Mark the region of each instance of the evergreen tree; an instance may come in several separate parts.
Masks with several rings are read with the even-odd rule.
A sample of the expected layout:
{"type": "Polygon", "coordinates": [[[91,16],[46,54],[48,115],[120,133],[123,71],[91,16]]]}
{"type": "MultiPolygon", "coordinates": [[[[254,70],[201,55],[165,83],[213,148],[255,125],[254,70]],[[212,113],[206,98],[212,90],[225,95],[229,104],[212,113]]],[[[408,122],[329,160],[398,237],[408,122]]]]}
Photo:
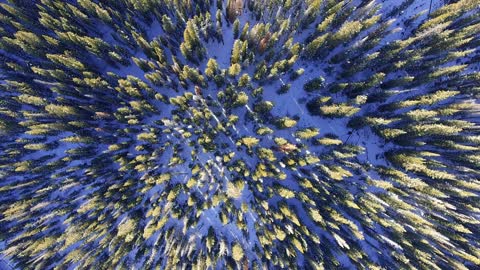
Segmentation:
{"type": "Polygon", "coordinates": [[[207,63],[207,68],[206,66],[205,72],[206,76],[211,78],[212,77],[218,73],[218,68],[219,70],[218,64],[216,60],[212,58],[210,58],[207,63]]]}
{"type": "Polygon", "coordinates": [[[287,117],[283,117],[283,118],[278,119],[276,124],[278,128],[282,128],[282,129],[286,128],[290,128],[296,125],[297,123],[298,122],[294,120],[287,117]]]}
{"type": "Polygon", "coordinates": [[[184,41],[180,44],[180,49],[184,57],[192,61],[200,61],[204,59],[205,53],[205,49],[202,44],[199,37],[197,27],[194,25],[193,20],[189,20],[186,26],[183,37],[184,37],[184,41]]]}
{"type": "Polygon", "coordinates": [[[474,269],[479,266],[478,175],[480,170],[478,122],[475,113],[480,77],[477,67],[479,39],[478,0],[447,1],[440,7],[410,16],[422,1],[406,0],[387,8],[370,1],[269,1],[182,1],[129,0],[105,1],[9,0],[0,2],[0,217],[2,255],[19,269],[109,268],[226,269],[335,269],[339,268],[448,269],[474,269]],[[382,252],[369,249],[366,241],[382,252]]]}
{"type": "Polygon", "coordinates": [[[233,35],[235,39],[237,39],[239,35],[239,32],[240,22],[238,18],[236,19],[235,20],[233,24],[233,35]]]}

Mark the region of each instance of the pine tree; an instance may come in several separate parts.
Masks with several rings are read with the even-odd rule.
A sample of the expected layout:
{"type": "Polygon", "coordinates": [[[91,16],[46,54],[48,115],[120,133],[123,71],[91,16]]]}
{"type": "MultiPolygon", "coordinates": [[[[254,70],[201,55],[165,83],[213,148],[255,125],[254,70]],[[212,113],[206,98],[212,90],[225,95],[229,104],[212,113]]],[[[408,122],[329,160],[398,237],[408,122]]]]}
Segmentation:
{"type": "Polygon", "coordinates": [[[319,107],[319,113],[328,117],[348,117],[353,115],[359,111],[360,109],[356,107],[342,103],[338,104],[324,105],[319,107]]]}
{"type": "Polygon", "coordinates": [[[327,33],[316,38],[312,41],[306,45],[305,52],[306,57],[311,58],[313,58],[319,55],[320,54],[320,50],[322,46],[327,40],[329,36],[329,34],[327,33]]]}
{"type": "Polygon", "coordinates": [[[296,125],[297,123],[297,121],[287,117],[283,117],[283,118],[278,119],[276,123],[277,127],[282,129],[289,128],[290,128],[296,125]]]}
{"type": "Polygon", "coordinates": [[[246,41],[246,38],[247,40],[250,25],[247,21],[242,29],[241,35],[240,36],[240,40],[245,41],[246,41]]]}
{"type": "Polygon", "coordinates": [[[239,34],[239,32],[240,22],[238,18],[236,18],[233,24],[233,35],[235,39],[237,39],[239,34]]]}
{"type": "Polygon", "coordinates": [[[254,106],[254,111],[258,113],[268,113],[274,106],[272,102],[268,101],[263,101],[256,103],[254,106]]]}
{"type": "Polygon", "coordinates": [[[231,64],[236,64],[241,62],[242,58],[242,41],[238,40],[235,40],[232,51],[231,58],[231,64]]]}
{"type": "Polygon", "coordinates": [[[45,110],[49,113],[55,116],[60,117],[68,117],[77,116],[79,115],[79,111],[74,107],[65,105],[60,105],[50,104],[45,106],[45,110]]]}
{"type": "Polygon", "coordinates": [[[244,87],[249,85],[250,81],[250,76],[248,74],[244,74],[239,78],[238,82],[238,86],[240,87],[244,87]]]}
{"type": "Polygon", "coordinates": [[[162,14],[162,20],[161,18],[162,23],[162,27],[165,32],[169,34],[174,34],[176,29],[175,26],[172,21],[171,18],[164,14],[163,16],[162,14]]]}
{"type": "Polygon", "coordinates": [[[361,31],[363,26],[361,22],[357,21],[346,21],[341,27],[334,35],[330,38],[332,42],[336,45],[346,41],[349,39],[351,39],[361,31]]]}
{"type": "Polygon", "coordinates": [[[295,133],[295,137],[296,136],[301,139],[309,139],[318,135],[319,134],[319,130],[316,128],[305,128],[307,129],[300,130],[295,133]]]}
{"type": "MultiPolygon", "coordinates": [[[[34,33],[25,31],[19,31],[14,34],[15,38],[14,43],[20,47],[27,53],[34,55],[41,55],[41,52],[46,49],[45,48],[46,44],[45,41],[34,33]]],[[[4,37],[4,39],[9,39],[5,37],[4,37]]]]}
{"type": "Polygon", "coordinates": [[[236,95],[236,99],[233,104],[234,107],[240,107],[246,105],[248,102],[248,95],[244,92],[240,92],[236,95]]]}
{"type": "Polygon", "coordinates": [[[325,87],[325,80],[324,78],[320,76],[320,77],[313,79],[304,84],[303,89],[308,92],[312,92],[313,91],[323,89],[321,88],[325,87]]]}
{"type": "Polygon", "coordinates": [[[140,267],[150,269],[160,265],[164,268],[295,269],[379,268],[388,263],[394,269],[474,268],[479,264],[477,206],[480,138],[474,113],[480,75],[476,70],[479,39],[478,0],[460,0],[407,18],[419,0],[405,0],[394,7],[381,7],[373,1],[308,0],[304,1],[250,1],[132,0],[118,1],[0,0],[0,209],[3,252],[17,267],[42,269],[75,267],[91,269],[140,267]],[[366,239],[382,252],[372,256],[363,243],[366,239]],[[220,220],[225,226],[201,227],[220,220]],[[214,25],[209,12],[216,10],[214,25]],[[58,202],[65,195],[75,199],[58,202]],[[305,106],[313,116],[305,115],[305,106]],[[244,7],[249,13],[241,16],[244,7]]]}
{"type": "Polygon", "coordinates": [[[248,147],[249,149],[258,144],[259,143],[259,139],[252,137],[243,137],[236,143],[239,145],[244,145],[248,147]]]}
{"type": "Polygon", "coordinates": [[[212,58],[210,58],[207,63],[207,65],[205,71],[205,75],[210,78],[213,78],[217,73],[219,68],[218,64],[216,60],[212,58]]]}
{"type": "Polygon", "coordinates": [[[81,71],[86,69],[86,68],[83,63],[71,56],[70,52],[67,51],[63,53],[65,54],[48,54],[45,56],[53,62],[59,65],[63,65],[74,70],[76,70],[81,71]]]}
{"type": "Polygon", "coordinates": [[[205,55],[205,50],[199,37],[197,28],[194,24],[193,20],[188,20],[184,33],[184,41],[180,44],[180,49],[183,55],[188,59],[192,61],[202,61],[205,55]]]}
{"type": "Polygon", "coordinates": [[[258,65],[254,74],[254,79],[257,80],[261,80],[265,78],[267,74],[267,67],[265,62],[263,62],[258,65]]]}
{"type": "Polygon", "coordinates": [[[233,77],[237,76],[241,71],[241,67],[240,64],[236,63],[230,66],[228,70],[228,74],[233,77]]]}

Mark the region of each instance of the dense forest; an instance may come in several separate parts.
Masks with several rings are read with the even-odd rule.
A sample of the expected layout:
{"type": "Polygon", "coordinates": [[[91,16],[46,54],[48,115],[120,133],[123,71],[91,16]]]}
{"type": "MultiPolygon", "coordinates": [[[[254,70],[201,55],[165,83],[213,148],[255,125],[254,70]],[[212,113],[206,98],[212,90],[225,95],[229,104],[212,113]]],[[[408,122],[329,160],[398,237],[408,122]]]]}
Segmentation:
{"type": "Polygon", "coordinates": [[[479,269],[480,261],[480,0],[202,0],[0,0],[0,266],[9,269],[450,269],[479,269]]]}

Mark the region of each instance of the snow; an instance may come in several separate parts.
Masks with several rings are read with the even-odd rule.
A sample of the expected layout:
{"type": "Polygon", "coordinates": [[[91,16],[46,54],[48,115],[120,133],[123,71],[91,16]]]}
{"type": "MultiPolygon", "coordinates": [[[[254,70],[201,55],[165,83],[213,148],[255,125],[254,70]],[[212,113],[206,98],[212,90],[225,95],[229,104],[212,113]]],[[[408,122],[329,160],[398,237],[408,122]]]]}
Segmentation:
{"type": "Polygon", "coordinates": [[[3,255],[3,252],[6,247],[6,245],[5,241],[0,241],[0,270],[12,270],[17,269],[14,265],[10,260],[10,259],[3,255]]]}
{"type": "MultiPolygon", "coordinates": [[[[143,180],[167,172],[172,174],[171,183],[155,185],[142,195],[140,207],[147,212],[157,203],[162,209],[162,215],[170,217],[162,230],[173,229],[187,241],[182,246],[182,254],[193,252],[194,244],[202,246],[210,227],[214,229],[217,239],[222,239],[229,248],[237,241],[241,244],[250,263],[258,260],[253,248],[261,246],[259,239],[262,230],[268,230],[268,225],[263,223],[257,211],[256,196],[266,194],[253,189],[254,180],[227,169],[236,161],[243,160],[251,175],[260,161],[243,146],[237,147],[236,141],[242,137],[251,136],[259,137],[254,133],[257,127],[269,127],[276,129],[270,119],[262,119],[252,111],[255,101],[252,96],[244,107],[227,109],[211,105],[220,103],[216,97],[219,90],[212,81],[203,91],[203,95],[196,95],[178,121],[173,119],[175,106],[154,100],[148,100],[161,112],[141,116],[139,129],[145,132],[158,127],[157,121],[162,120],[164,125],[173,129],[171,134],[158,134],[160,149],[156,149],[159,156],[152,157],[156,165],[145,172],[134,172],[122,176],[143,180]],[[187,227],[186,217],[172,218],[172,204],[159,196],[174,185],[184,185],[193,177],[199,178],[190,193],[201,195],[200,202],[210,201],[214,194],[227,194],[228,183],[239,178],[246,182],[240,196],[231,200],[234,211],[228,212],[224,202],[203,209],[192,207],[188,210],[197,212],[197,225],[187,227]],[[214,131],[217,125],[224,125],[232,113],[239,116],[237,124],[225,128],[234,135],[218,132],[215,138],[216,145],[225,144],[214,151],[209,151],[198,143],[198,136],[185,138],[183,132],[214,131]],[[201,120],[199,125],[182,123],[182,119],[193,119],[192,109],[205,110],[211,113],[211,119],[201,120]],[[247,228],[246,233],[236,225],[236,211],[241,212],[247,228]],[[221,158],[230,151],[236,152],[230,163],[224,163],[221,158]],[[220,214],[226,212],[233,220],[227,224],[221,223],[220,214]],[[191,165],[199,165],[202,169],[198,176],[193,175],[191,165]],[[174,164],[169,161],[176,156],[184,160],[182,164],[174,164]],[[171,147],[164,147],[168,142],[183,149],[176,151],[171,147]],[[194,159],[190,154],[197,146],[199,152],[194,159]],[[247,205],[247,211],[240,210],[242,203],[247,205]],[[210,97],[213,101],[207,101],[205,97],[210,97]],[[254,119],[248,118],[249,113],[254,119]]],[[[289,74],[282,74],[277,78],[263,84],[263,100],[272,101],[275,105],[271,113],[274,119],[280,117],[300,117],[295,128],[275,131],[273,135],[260,137],[259,147],[270,148],[275,147],[274,137],[282,137],[293,143],[308,145],[291,156],[300,157],[311,154],[322,156],[320,165],[328,165],[331,160],[323,159],[323,154],[329,154],[328,147],[312,145],[310,141],[303,141],[295,137],[295,130],[310,127],[320,128],[320,134],[314,138],[321,138],[328,134],[335,135],[344,143],[363,147],[363,152],[345,161],[357,163],[361,175],[346,177],[340,181],[327,178],[315,163],[290,169],[281,161],[282,153],[277,153],[278,160],[271,163],[277,170],[287,174],[287,178],[281,181],[270,177],[264,177],[258,180],[266,189],[278,184],[296,193],[302,191],[296,177],[307,178],[329,191],[346,191],[356,200],[368,193],[377,198],[379,204],[388,205],[375,195],[391,195],[387,190],[366,184],[364,178],[381,179],[373,167],[390,166],[383,155],[387,150],[395,150],[395,146],[378,137],[370,128],[354,130],[347,127],[349,118],[330,118],[310,114],[306,108],[306,102],[330,93],[322,92],[308,93],[302,88],[305,83],[320,76],[325,77],[327,84],[336,82],[337,78],[326,71],[330,65],[326,59],[315,62],[299,59],[291,69],[305,68],[305,73],[293,81],[288,80],[289,74]],[[288,93],[280,94],[276,91],[285,83],[292,83],[288,93]]],[[[373,222],[375,233],[380,234],[381,242],[367,234],[370,229],[331,197],[324,205],[335,210],[358,227],[366,239],[357,241],[343,238],[350,232],[343,224],[339,232],[332,233],[314,224],[301,201],[296,197],[287,200],[276,195],[265,199],[270,207],[277,208],[279,203],[285,201],[307,228],[333,246],[343,249],[332,251],[343,268],[354,268],[354,264],[344,251],[350,242],[358,243],[372,261],[379,263],[387,249],[383,248],[384,242],[395,249],[402,250],[401,246],[387,235],[383,227],[373,222]]],[[[393,23],[389,30],[399,27],[400,31],[392,31],[373,51],[390,42],[407,38],[410,34],[405,32],[425,20],[429,14],[419,12],[426,10],[429,1],[415,1],[403,13],[400,20],[393,23]],[[407,27],[405,20],[417,14],[422,14],[407,27]]],[[[222,43],[212,40],[204,43],[208,56],[196,68],[203,72],[208,58],[217,58],[220,69],[229,69],[231,49],[235,41],[230,27],[224,19],[222,29],[224,34],[222,43]]],[[[144,72],[130,58],[128,66],[105,66],[103,72],[113,72],[124,78],[130,75],[137,77],[168,98],[178,96],[168,85],[160,87],[152,86],[144,76],[144,72]]],[[[68,186],[67,191],[57,190],[50,193],[50,199],[63,200],[72,195],[72,202],[80,206],[86,203],[97,190],[91,184],[68,186]]],[[[142,257],[134,267],[141,268],[143,263],[164,261],[162,255],[173,252],[173,241],[165,243],[164,250],[157,248],[165,239],[163,232],[157,231],[145,242],[148,247],[153,247],[149,257],[142,257]]],[[[66,151],[82,144],[69,144],[60,142],[59,147],[49,152],[34,152],[24,156],[24,160],[37,160],[48,154],[56,155],[51,160],[67,157],[66,151]]],[[[134,132],[117,142],[130,142],[127,158],[133,159],[140,154],[152,154],[148,151],[135,149],[142,143],[136,140],[134,132]]],[[[151,26],[145,26],[147,41],[165,35],[158,20],[154,20],[151,26]]],[[[117,209],[113,214],[111,231],[128,218],[129,213],[123,209],[117,209]]],[[[402,89],[403,93],[387,100],[388,102],[425,92],[425,88],[402,89]]],[[[89,178],[83,168],[72,173],[68,173],[55,181],[59,183],[68,177],[77,177],[80,182],[89,178]]],[[[294,42],[302,42],[316,31],[314,26],[294,34],[294,42]]],[[[401,1],[386,0],[378,13],[385,14],[399,5],[401,1]]],[[[75,134],[69,131],[56,136],[49,136],[47,142],[53,142],[75,134]]],[[[182,191],[176,199],[176,204],[184,206],[189,194],[182,191]]],[[[123,260],[135,260],[139,247],[135,246],[123,260]]],[[[251,18],[248,12],[239,16],[241,28],[251,18]]],[[[297,252],[296,259],[300,267],[306,267],[303,255],[297,252]]],[[[75,166],[90,163],[90,159],[85,161],[73,160],[68,166],[75,166]]],[[[80,240],[64,250],[65,254],[82,244],[80,240]]],[[[276,224],[293,231],[289,221],[283,221],[276,224]]],[[[346,102],[346,97],[335,95],[331,99],[336,102],[346,102]]],[[[374,107],[364,106],[358,114],[375,111],[374,107]]],[[[7,258],[0,258],[0,270],[10,263],[7,258]]],[[[242,73],[253,74],[253,65],[243,68],[242,73]]],[[[139,50],[132,54],[138,58],[149,58],[139,50]]],[[[107,145],[99,144],[99,152],[107,153],[107,145]]],[[[171,60],[173,53],[166,49],[167,62],[171,60]]],[[[329,54],[334,55],[344,49],[340,46],[329,54]]],[[[106,37],[113,33],[108,29],[102,29],[106,37]]],[[[440,1],[435,1],[432,11],[440,6],[440,1]]],[[[365,79],[364,74],[357,74],[354,79],[365,79]]],[[[6,242],[0,242],[0,252],[5,248],[6,242]]],[[[355,41],[362,40],[366,33],[362,33],[355,41]]],[[[182,56],[177,55],[182,63],[188,63],[182,56]]],[[[253,89],[260,86],[257,82],[252,81],[253,89]]],[[[216,9],[213,5],[211,12],[213,20],[216,9]]],[[[347,170],[354,171],[353,166],[344,166],[347,170]]],[[[56,221],[64,221],[66,216],[58,217],[56,221]]],[[[127,128],[127,124],[119,124],[119,128],[127,128]]],[[[78,268],[77,264],[72,264],[69,269],[78,268]]],[[[134,184],[140,189],[142,181],[134,184]]],[[[114,43],[114,39],[110,37],[106,41],[114,43]]],[[[471,100],[475,105],[479,105],[478,100],[471,100]]],[[[192,84],[185,92],[192,91],[192,84]]],[[[106,182],[110,176],[103,176],[106,182]]]]}

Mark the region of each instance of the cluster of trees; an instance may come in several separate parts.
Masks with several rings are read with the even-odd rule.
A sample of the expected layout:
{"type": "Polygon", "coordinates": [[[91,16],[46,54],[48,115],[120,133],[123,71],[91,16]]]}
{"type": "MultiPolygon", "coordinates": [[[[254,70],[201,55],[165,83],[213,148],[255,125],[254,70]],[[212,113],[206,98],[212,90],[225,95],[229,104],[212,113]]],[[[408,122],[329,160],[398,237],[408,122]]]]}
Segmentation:
{"type": "Polygon", "coordinates": [[[480,138],[474,98],[478,98],[480,87],[478,1],[462,0],[444,6],[426,16],[405,17],[418,1],[406,0],[394,8],[365,2],[308,0],[264,1],[221,0],[199,1],[161,1],[141,0],[97,1],[85,0],[71,1],[43,0],[33,5],[28,1],[10,0],[0,4],[0,228],[0,240],[6,244],[2,254],[24,269],[132,267],[257,269],[270,268],[301,269],[363,268],[462,269],[479,267],[479,212],[480,138]],[[292,98],[306,100],[286,109],[276,104],[293,104],[292,98]],[[404,28],[405,38],[400,38],[396,25],[404,28]],[[227,50],[226,54],[211,50],[227,50]]]}

